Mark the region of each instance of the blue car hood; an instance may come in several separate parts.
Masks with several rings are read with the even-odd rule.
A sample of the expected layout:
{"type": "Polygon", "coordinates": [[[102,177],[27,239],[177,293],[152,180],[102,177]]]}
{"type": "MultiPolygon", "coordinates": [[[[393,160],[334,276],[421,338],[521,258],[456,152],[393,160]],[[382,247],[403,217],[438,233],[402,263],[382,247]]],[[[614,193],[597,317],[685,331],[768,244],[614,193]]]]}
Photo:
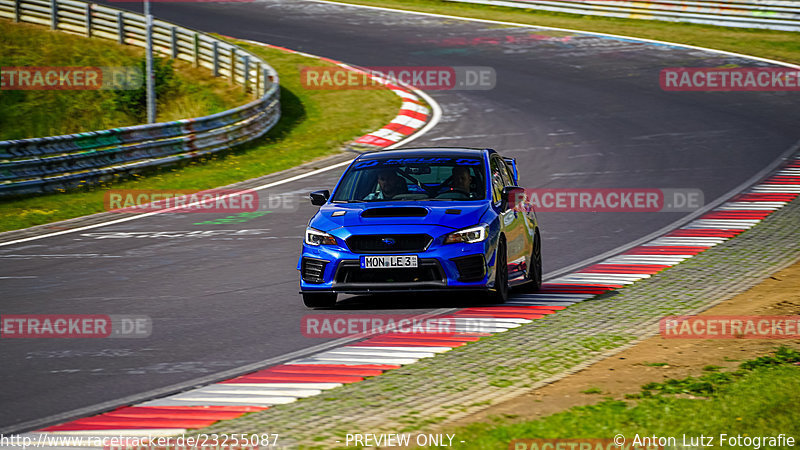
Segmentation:
{"type": "MultiPolygon", "coordinates": [[[[435,202],[367,203],[329,204],[323,205],[308,225],[319,230],[329,232],[343,227],[347,228],[365,226],[388,226],[419,225],[440,226],[455,230],[481,223],[481,218],[489,208],[488,202],[433,201],[435,202]]],[[[397,229],[399,233],[403,229],[397,229]]]]}

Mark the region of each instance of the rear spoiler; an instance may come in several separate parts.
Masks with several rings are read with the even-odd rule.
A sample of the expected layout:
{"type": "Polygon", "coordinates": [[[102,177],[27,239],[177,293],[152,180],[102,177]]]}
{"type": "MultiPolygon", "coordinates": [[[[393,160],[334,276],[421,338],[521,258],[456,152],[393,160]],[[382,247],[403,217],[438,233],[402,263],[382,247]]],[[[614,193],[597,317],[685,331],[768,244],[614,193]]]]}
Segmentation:
{"type": "Polygon", "coordinates": [[[513,176],[514,178],[514,183],[518,185],[518,172],[515,158],[507,157],[503,157],[503,160],[511,167],[513,176]]]}

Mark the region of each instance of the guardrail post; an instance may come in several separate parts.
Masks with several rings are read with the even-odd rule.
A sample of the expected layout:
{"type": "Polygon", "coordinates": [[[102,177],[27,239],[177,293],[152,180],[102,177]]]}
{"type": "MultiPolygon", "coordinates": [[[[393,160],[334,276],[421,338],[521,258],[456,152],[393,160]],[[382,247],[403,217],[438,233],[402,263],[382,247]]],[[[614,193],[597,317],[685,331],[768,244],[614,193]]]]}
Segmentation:
{"type": "Polygon", "coordinates": [[[214,77],[219,77],[219,60],[218,41],[214,40],[212,44],[212,48],[213,72],[214,77]]]}
{"type": "Polygon", "coordinates": [[[245,54],[243,57],[244,61],[244,92],[247,93],[249,89],[249,76],[250,64],[249,55],[245,54]]]}
{"type": "Polygon", "coordinates": [[[58,5],[58,0],[51,0],[51,30],[57,30],[58,26],[58,12],[59,14],[58,5]]]}
{"type": "Polygon", "coordinates": [[[123,14],[120,10],[117,14],[118,40],[120,44],[125,44],[125,33],[124,18],[123,14]]]}
{"type": "Polygon", "coordinates": [[[193,57],[194,61],[194,67],[198,67],[200,63],[200,56],[199,39],[199,35],[196,33],[194,33],[193,46],[194,53],[193,57]]]}
{"type": "Polygon", "coordinates": [[[263,89],[263,91],[262,95],[266,94],[267,90],[269,89],[269,85],[268,81],[272,81],[268,79],[268,71],[266,66],[262,66],[263,89]]]}
{"type": "Polygon", "coordinates": [[[171,30],[171,53],[173,59],[177,59],[179,55],[178,39],[177,32],[177,27],[172,25],[171,30]]]}
{"type": "Polygon", "coordinates": [[[92,16],[93,4],[88,2],[85,9],[86,21],[86,36],[90,39],[92,36],[92,32],[93,14],[92,16]]]}
{"type": "Polygon", "coordinates": [[[236,55],[236,51],[235,47],[231,47],[230,60],[230,83],[231,85],[235,84],[235,69],[236,55]]]}
{"type": "Polygon", "coordinates": [[[256,66],[255,83],[254,93],[256,97],[260,96],[261,88],[261,70],[260,72],[261,65],[259,64],[256,66]]]}
{"type": "Polygon", "coordinates": [[[20,22],[21,12],[21,0],[14,0],[14,22],[20,22]]]}

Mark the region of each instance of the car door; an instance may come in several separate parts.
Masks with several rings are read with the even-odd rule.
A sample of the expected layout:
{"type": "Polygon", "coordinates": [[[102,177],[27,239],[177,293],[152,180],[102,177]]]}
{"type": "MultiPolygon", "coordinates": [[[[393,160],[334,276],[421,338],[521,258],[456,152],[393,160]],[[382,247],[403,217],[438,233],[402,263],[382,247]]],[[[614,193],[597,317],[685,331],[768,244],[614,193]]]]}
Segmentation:
{"type": "MultiPolygon", "coordinates": [[[[509,281],[524,276],[526,267],[525,263],[527,244],[527,233],[524,215],[513,209],[506,206],[505,210],[499,212],[501,227],[506,238],[509,281]]],[[[498,155],[493,155],[490,162],[493,192],[493,198],[495,205],[499,207],[505,204],[501,198],[503,188],[507,186],[514,186],[515,183],[505,162],[498,155]]]]}

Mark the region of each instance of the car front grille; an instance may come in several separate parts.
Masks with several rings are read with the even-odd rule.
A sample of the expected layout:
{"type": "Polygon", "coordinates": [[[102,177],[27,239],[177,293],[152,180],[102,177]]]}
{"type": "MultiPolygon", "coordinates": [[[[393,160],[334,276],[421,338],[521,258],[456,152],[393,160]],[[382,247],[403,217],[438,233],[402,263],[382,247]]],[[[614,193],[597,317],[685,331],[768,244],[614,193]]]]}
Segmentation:
{"type": "Polygon", "coordinates": [[[361,269],[359,261],[344,261],[340,264],[335,277],[335,282],[343,284],[360,283],[380,284],[385,283],[389,286],[394,283],[437,282],[445,282],[444,274],[438,262],[434,259],[420,259],[418,268],[369,269],[361,269]]]}
{"type": "Polygon", "coordinates": [[[420,252],[425,251],[432,241],[432,237],[426,234],[411,234],[391,235],[387,234],[385,235],[353,235],[346,239],[347,247],[355,253],[389,253],[420,252]]]}
{"type": "Polygon", "coordinates": [[[324,282],[324,271],[327,264],[327,261],[303,257],[301,265],[301,272],[303,281],[315,284],[319,284],[324,282]]]}
{"type": "Polygon", "coordinates": [[[477,281],[483,279],[486,273],[486,267],[483,255],[478,254],[451,259],[456,265],[457,270],[459,274],[458,281],[477,281]]]}

